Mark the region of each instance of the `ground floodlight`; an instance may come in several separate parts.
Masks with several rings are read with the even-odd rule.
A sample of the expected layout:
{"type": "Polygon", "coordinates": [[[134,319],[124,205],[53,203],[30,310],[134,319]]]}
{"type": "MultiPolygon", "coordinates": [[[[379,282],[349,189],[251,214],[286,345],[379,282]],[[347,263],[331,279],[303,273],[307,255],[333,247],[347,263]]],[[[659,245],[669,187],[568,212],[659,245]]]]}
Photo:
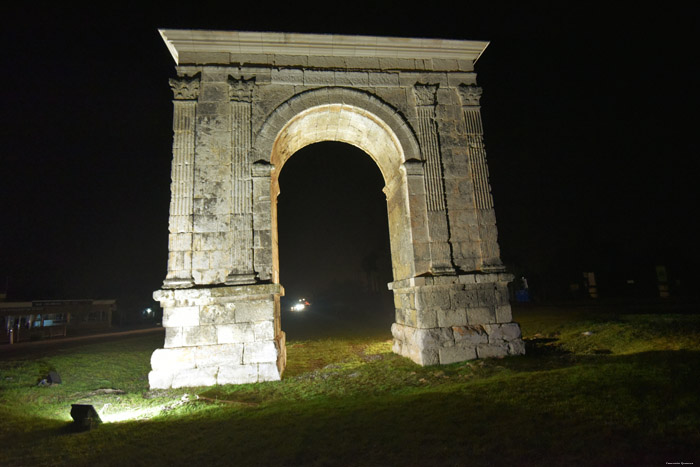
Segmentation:
{"type": "Polygon", "coordinates": [[[59,374],[55,371],[50,371],[47,378],[49,383],[52,384],[61,384],[62,380],[59,374]]]}
{"type": "Polygon", "coordinates": [[[93,406],[89,404],[72,404],[71,415],[74,421],[73,426],[76,431],[81,431],[90,430],[103,422],[102,421],[93,406]]]}

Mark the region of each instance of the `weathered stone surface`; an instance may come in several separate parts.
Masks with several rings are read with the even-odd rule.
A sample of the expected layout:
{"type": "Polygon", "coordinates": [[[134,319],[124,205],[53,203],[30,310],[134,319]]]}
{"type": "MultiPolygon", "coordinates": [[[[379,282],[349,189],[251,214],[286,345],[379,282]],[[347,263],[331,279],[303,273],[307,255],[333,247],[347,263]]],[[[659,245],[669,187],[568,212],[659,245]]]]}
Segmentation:
{"type": "Polygon", "coordinates": [[[280,168],[297,150],[319,141],[340,141],[354,145],[372,156],[384,178],[394,281],[390,284],[395,303],[394,351],[422,365],[445,364],[474,358],[521,354],[524,350],[518,325],[512,322],[507,286],[512,277],[501,265],[480,112],[481,87],[476,86],[474,63],[487,45],[480,42],[370,37],[285,34],[282,42],[276,34],[166,30],[161,33],[178,60],[177,76],[171,83],[174,94],[172,176],[167,275],[162,290],[153,293],[164,309],[165,344],[152,355],[151,387],[240,383],[279,380],[287,360],[279,317],[279,297],[284,293],[279,283],[276,207],[280,168]]]}

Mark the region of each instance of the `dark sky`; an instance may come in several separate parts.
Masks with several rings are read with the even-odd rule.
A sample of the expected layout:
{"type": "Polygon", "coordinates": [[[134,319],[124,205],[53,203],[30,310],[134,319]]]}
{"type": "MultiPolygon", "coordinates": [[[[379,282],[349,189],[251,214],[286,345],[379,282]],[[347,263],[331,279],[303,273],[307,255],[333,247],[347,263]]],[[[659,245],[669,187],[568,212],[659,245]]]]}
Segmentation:
{"type": "MultiPolygon", "coordinates": [[[[3,45],[0,126],[3,144],[0,154],[0,274],[9,281],[8,299],[116,297],[126,303],[148,302],[165,277],[172,127],[171,94],[167,80],[174,75],[174,64],[156,29],[185,28],[357,34],[485,40],[492,41],[476,67],[481,87],[485,139],[504,261],[514,269],[540,278],[568,271],[664,263],[685,275],[697,265],[698,249],[694,227],[698,146],[694,101],[697,86],[694,15],[678,7],[617,9],[560,2],[494,7],[492,2],[445,2],[410,8],[406,2],[353,3],[352,9],[335,3],[300,11],[298,1],[279,5],[266,2],[228,3],[211,8],[201,1],[186,10],[122,4],[111,9],[34,4],[30,7],[3,7],[0,32],[3,45]]],[[[292,180],[314,176],[313,170],[358,171],[375,177],[364,164],[344,169],[299,162],[299,172],[288,175],[292,180]]],[[[322,205],[310,206],[302,227],[316,233],[327,226],[314,224],[318,211],[329,212],[322,205]]],[[[304,271],[288,270],[292,284],[304,271]]],[[[304,239],[283,258],[303,249],[304,239]]],[[[292,244],[294,233],[279,242],[292,244]]],[[[360,247],[349,243],[348,253],[360,247]]]]}

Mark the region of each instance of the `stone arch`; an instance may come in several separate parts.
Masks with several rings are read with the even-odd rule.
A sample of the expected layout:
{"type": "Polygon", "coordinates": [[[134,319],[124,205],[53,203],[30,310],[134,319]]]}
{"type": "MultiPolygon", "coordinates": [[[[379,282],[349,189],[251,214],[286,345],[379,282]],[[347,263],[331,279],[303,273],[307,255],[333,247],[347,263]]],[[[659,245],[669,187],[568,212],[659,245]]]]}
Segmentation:
{"type": "Polygon", "coordinates": [[[272,254],[273,282],[279,283],[279,254],[278,249],[276,200],[279,193],[279,176],[285,163],[294,153],[308,145],[324,141],[339,141],[358,147],[370,156],[378,166],[385,182],[384,192],[387,197],[393,280],[407,279],[417,273],[413,252],[413,237],[410,222],[411,216],[418,218],[426,207],[419,196],[413,206],[409,206],[409,193],[404,162],[408,159],[416,159],[420,156],[418,144],[408,124],[389,106],[371,95],[345,88],[327,88],[307,92],[293,97],[278,107],[263,125],[255,145],[254,159],[270,163],[272,167],[270,178],[272,254]],[[411,214],[411,209],[420,212],[411,214]]]}
{"type": "Polygon", "coordinates": [[[488,44],[478,41],[225,31],[160,30],[177,66],[177,78],[169,80],[173,93],[173,147],[168,266],[162,289],[153,293],[163,308],[164,346],[153,353],[148,383],[154,388],[247,383],[276,380],[282,377],[286,361],[285,333],[280,329],[280,296],[284,293],[277,274],[276,207],[279,173],[287,159],[300,148],[322,140],[341,141],[359,147],[374,159],[385,180],[394,281],[390,284],[395,303],[394,351],[421,365],[445,364],[469,359],[521,354],[525,351],[518,324],[512,321],[507,285],[512,279],[501,263],[481,124],[480,95],[473,66],[488,44]]]}

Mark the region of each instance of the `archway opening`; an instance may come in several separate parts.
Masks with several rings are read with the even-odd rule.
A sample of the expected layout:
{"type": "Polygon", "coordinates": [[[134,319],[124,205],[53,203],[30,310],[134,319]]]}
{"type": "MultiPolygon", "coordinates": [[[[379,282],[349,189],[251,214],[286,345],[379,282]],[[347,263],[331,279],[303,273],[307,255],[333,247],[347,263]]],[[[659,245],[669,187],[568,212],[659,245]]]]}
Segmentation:
{"type": "Polygon", "coordinates": [[[393,297],[387,286],[392,276],[386,196],[383,192],[384,180],[375,162],[363,151],[349,144],[329,141],[309,145],[297,151],[285,164],[279,175],[280,194],[277,199],[277,215],[280,279],[286,291],[281,308],[281,326],[290,340],[347,335],[387,334],[394,319],[393,297]],[[290,310],[301,298],[312,304],[299,312],[290,310]]]}

